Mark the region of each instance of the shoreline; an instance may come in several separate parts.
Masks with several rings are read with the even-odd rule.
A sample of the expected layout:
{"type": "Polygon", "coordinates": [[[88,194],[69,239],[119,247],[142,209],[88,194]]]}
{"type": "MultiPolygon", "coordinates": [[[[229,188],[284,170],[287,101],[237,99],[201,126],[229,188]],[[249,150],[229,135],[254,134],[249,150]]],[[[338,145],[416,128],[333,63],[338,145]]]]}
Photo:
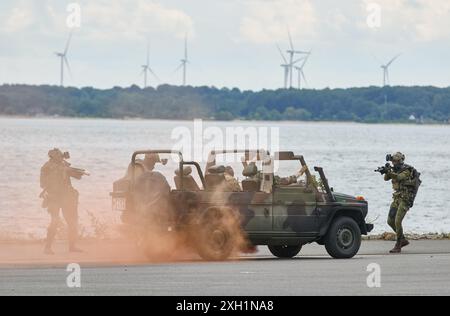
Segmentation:
{"type": "Polygon", "coordinates": [[[165,121],[178,122],[191,122],[195,120],[201,120],[205,122],[230,123],[301,123],[312,124],[317,123],[340,124],[372,125],[385,125],[408,126],[437,126],[446,127],[450,125],[450,123],[438,122],[428,122],[424,123],[408,122],[392,122],[388,121],[384,122],[370,122],[350,121],[314,120],[275,120],[271,121],[265,120],[253,120],[249,119],[217,120],[208,118],[188,119],[177,119],[155,118],[123,117],[125,118],[103,117],[89,117],[67,116],[56,116],[48,115],[37,116],[15,115],[8,115],[0,114],[0,119],[12,119],[35,120],[84,120],[121,121],[127,122],[140,121],[160,121],[167,122],[165,121]]]}
{"type": "MultiPolygon", "coordinates": [[[[422,234],[406,233],[405,236],[407,239],[414,240],[450,240],[450,233],[432,233],[422,234]]],[[[363,236],[363,240],[367,240],[368,241],[372,240],[377,241],[396,241],[396,235],[395,233],[387,232],[383,232],[385,233],[366,236],[363,236]]]]}

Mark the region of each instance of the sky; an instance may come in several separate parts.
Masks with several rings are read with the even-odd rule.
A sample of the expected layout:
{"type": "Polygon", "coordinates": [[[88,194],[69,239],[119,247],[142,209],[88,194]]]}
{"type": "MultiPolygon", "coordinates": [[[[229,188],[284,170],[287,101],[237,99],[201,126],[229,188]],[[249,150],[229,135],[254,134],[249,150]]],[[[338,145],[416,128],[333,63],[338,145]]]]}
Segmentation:
{"type": "Polygon", "coordinates": [[[175,71],[184,55],[184,36],[188,36],[189,61],[187,79],[189,85],[223,87],[255,90],[283,88],[282,58],[277,49],[277,44],[285,51],[289,48],[288,29],[292,35],[295,49],[312,52],[304,69],[309,89],[361,87],[382,84],[383,74],[380,66],[398,54],[403,54],[390,67],[390,85],[412,86],[417,85],[450,86],[450,0],[348,0],[344,1],[326,0],[154,0],[1,0],[0,5],[0,84],[59,84],[59,61],[55,53],[63,51],[70,33],[74,33],[68,53],[71,75],[66,72],[65,85],[77,87],[90,86],[103,89],[119,86],[143,85],[142,66],[146,60],[146,46],[150,42],[150,66],[161,80],[149,76],[149,85],[169,84],[180,85],[183,73],[175,71]]]}

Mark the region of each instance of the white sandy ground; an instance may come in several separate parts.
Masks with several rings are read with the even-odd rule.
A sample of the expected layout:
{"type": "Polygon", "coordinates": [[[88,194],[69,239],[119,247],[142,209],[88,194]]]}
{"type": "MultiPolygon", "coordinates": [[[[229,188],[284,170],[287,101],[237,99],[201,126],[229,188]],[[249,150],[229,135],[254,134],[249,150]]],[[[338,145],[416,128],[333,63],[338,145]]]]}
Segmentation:
{"type": "Polygon", "coordinates": [[[300,256],[291,260],[280,260],[271,256],[266,247],[260,247],[258,253],[239,257],[229,261],[216,263],[204,262],[195,256],[187,254],[178,256],[178,262],[150,263],[127,241],[105,242],[83,242],[80,246],[86,251],[81,254],[67,254],[65,244],[59,242],[55,248],[57,255],[50,257],[42,254],[42,247],[41,243],[15,244],[0,244],[0,295],[239,295],[420,295],[450,295],[450,241],[415,241],[400,255],[388,255],[387,251],[392,247],[393,242],[377,241],[364,241],[359,255],[350,260],[332,260],[326,253],[323,247],[316,245],[305,246],[300,256]],[[69,289],[66,285],[67,272],[65,266],[70,263],[79,263],[82,269],[82,286],[78,289],[69,289]],[[368,288],[366,281],[368,275],[367,268],[371,263],[379,264],[381,269],[381,288],[368,288]]]}

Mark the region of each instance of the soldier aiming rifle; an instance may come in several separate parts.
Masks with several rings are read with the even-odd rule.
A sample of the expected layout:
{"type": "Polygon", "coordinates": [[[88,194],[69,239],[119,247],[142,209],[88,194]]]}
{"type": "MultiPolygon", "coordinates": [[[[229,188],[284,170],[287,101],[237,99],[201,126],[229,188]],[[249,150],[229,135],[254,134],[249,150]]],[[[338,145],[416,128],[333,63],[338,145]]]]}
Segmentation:
{"type": "Polygon", "coordinates": [[[71,178],[80,180],[84,176],[89,176],[89,173],[82,169],[74,168],[66,161],[71,158],[68,152],[64,153],[60,150],[56,148],[48,152],[49,160],[41,169],[40,185],[43,190],[39,197],[43,199],[42,207],[47,209],[51,217],[51,222],[47,231],[47,236],[44,253],[51,255],[54,254],[52,246],[57,233],[60,215],[61,210],[68,227],[69,252],[82,252],[75,245],[78,235],[78,200],[79,194],[77,190],[72,187],[71,178]]]}
{"type": "Polygon", "coordinates": [[[393,229],[397,236],[397,241],[395,246],[389,253],[401,253],[402,248],[408,246],[409,242],[405,237],[402,223],[408,211],[412,208],[420,186],[422,182],[420,179],[420,173],[413,167],[405,164],[405,157],[406,156],[399,152],[393,155],[387,155],[386,160],[388,163],[374,171],[384,175],[384,181],[392,181],[393,188],[394,192],[393,197],[393,201],[391,205],[388,217],[388,225],[393,229]]]}

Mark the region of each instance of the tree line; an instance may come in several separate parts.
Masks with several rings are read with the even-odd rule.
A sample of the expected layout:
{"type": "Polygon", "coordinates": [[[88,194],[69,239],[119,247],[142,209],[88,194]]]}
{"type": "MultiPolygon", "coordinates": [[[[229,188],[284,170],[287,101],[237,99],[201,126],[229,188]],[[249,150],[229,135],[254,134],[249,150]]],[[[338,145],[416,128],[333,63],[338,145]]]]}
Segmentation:
{"type": "Polygon", "coordinates": [[[413,120],[429,122],[450,122],[450,88],[422,87],[377,87],[338,89],[308,90],[282,89],[278,90],[244,91],[237,89],[206,87],[185,87],[162,85],[156,88],[142,89],[136,86],[125,88],[116,87],[108,90],[102,90],[91,88],[65,88],[52,86],[4,85],[0,88],[0,116],[54,116],[104,118],[145,118],[187,120],[198,118],[216,120],[282,120],[305,121],[327,121],[382,122],[405,122],[413,120]]]}

